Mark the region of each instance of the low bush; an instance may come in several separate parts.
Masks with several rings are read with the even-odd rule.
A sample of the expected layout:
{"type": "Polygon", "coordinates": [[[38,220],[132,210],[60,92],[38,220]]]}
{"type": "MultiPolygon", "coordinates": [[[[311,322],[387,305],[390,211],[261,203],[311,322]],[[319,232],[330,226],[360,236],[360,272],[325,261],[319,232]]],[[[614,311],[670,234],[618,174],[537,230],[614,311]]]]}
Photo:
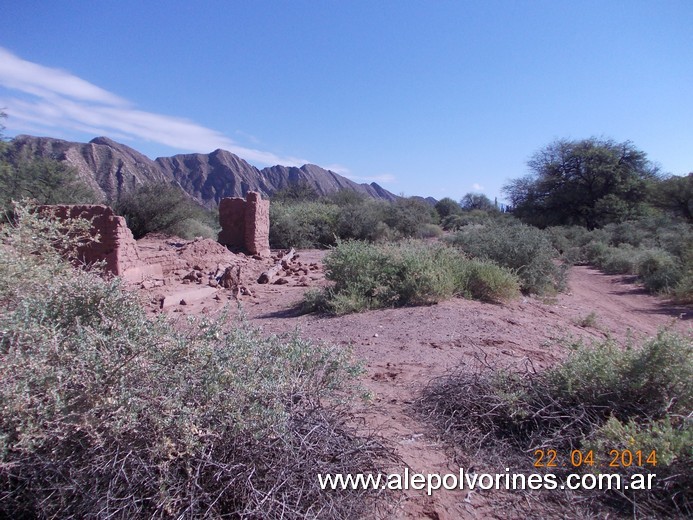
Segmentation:
{"type": "Polygon", "coordinates": [[[550,293],[562,290],[565,285],[565,269],[556,262],[557,252],[554,248],[546,232],[530,226],[522,225],[509,225],[501,223],[489,223],[482,226],[463,229],[454,236],[453,243],[465,252],[475,258],[491,260],[501,266],[514,270],[521,281],[521,287],[524,292],[541,294],[550,293]]]}
{"type": "Polygon", "coordinates": [[[676,286],[673,291],[673,298],[677,303],[688,304],[693,304],[693,270],[690,270],[684,274],[676,286]]]}
{"type": "Polygon", "coordinates": [[[301,202],[273,202],[270,206],[270,247],[287,249],[291,247],[300,248],[326,247],[335,243],[338,230],[337,225],[340,208],[334,204],[312,201],[305,201],[301,202]]]}
{"type": "Polygon", "coordinates": [[[136,239],[142,238],[145,234],[156,232],[178,236],[185,239],[192,239],[200,236],[208,238],[216,238],[218,223],[211,212],[195,203],[181,188],[167,183],[155,183],[140,186],[133,191],[123,195],[115,205],[116,212],[125,217],[127,224],[136,239]]]}
{"type": "Polygon", "coordinates": [[[516,296],[519,284],[516,277],[507,270],[490,263],[470,260],[451,248],[443,245],[431,245],[418,241],[408,240],[400,242],[376,245],[358,241],[340,242],[327,256],[324,261],[326,276],[335,284],[318,293],[309,293],[304,303],[305,310],[318,310],[339,314],[386,307],[429,304],[459,295],[490,301],[500,301],[516,296]]]}
{"type": "Polygon", "coordinates": [[[611,274],[637,274],[639,269],[640,261],[640,251],[627,244],[623,244],[618,247],[607,247],[604,251],[604,256],[596,260],[595,265],[600,268],[606,273],[611,274]]]}
{"type": "Polygon", "coordinates": [[[684,303],[690,300],[690,284],[687,273],[693,271],[693,228],[689,224],[664,215],[654,215],[631,221],[608,225],[603,228],[590,231],[577,227],[557,227],[548,229],[554,245],[561,252],[563,260],[568,263],[589,263],[610,274],[628,274],[637,275],[647,290],[653,293],[669,295],[679,302],[684,303]]]}
{"type": "Polygon", "coordinates": [[[682,270],[677,260],[671,255],[665,251],[660,249],[643,251],[638,259],[638,268],[637,272],[647,290],[653,293],[670,293],[679,283],[683,276],[682,270]]]}
{"type": "Polygon", "coordinates": [[[400,197],[388,205],[386,210],[384,222],[392,229],[396,230],[402,237],[416,237],[422,227],[428,224],[436,224],[439,218],[437,212],[434,207],[422,199],[414,197],[400,197]]]}
{"type": "Polygon", "coordinates": [[[335,194],[334,198],[341,202],[339,214],[337,220],[337,234],[341,240],[366,240],[372,242],[394,240],[400,235],[385,223],[385,218],[389,203],[361,198],[351,200],[346,198],[346,194],[338,191],[339,197],[335,194]]]}
{"type": "Polygon", "coordinates": [[[0,518],[301,518],[312,517],[353,518],[371,510],[378,496],[364,490],[328,491],[320,489],[315,473],[379,472],[389,452],[374,439],[358,435],[346,425],[352,376],[358,370],[344,350],[303,340],[296,335],[266,337],[250,327],[229,328],[224,320],[193,320],[177,326],[163,318],[149,319],[134,294],[124,291],[117,278],[105,281],[94,272],[73,269],[55,250],[56,245],[65,253],[85,236],[84,222],[55,223],[19,208],[17,222],[2,229],[0,248],[0,364],[4,374],[0,383],[0,518]]]}
{"type": "MultiPolygon", "coordinates": [[[[635,514],[693,514],[693,475],[689,469],[693,461],[690,440],[692,433],[690,414],[693,407],[693,345],[690,338],[668,332],[661,332],[640,347],[623,350],[609,341],[590,348],[579,345],[564,363],[541,372],[519,372],[508,369],[470,371],[459,371],[431,382],[420,401],[421,410],[467,452],[482,452],[489,462],[527,467],[527,453],[542,448],[550,447],[566,457],[576,448],[585,454],[592,449],[594,461],[608,466],[610,450],[624,448],[649,454],[655,449],[656,466],[644,462],[636,467],[608,468],[627,476],[634,471],[657,473],[656,488],[651,491],[636,491],[638,500],[631,503],[635,514]]],[[[555,472],[596,471],[589,464],[581,468],[556,468],[555,472]]],[[[620,496],[609,495],[609,500],[630,500],[628,492],[620,496]]]]}

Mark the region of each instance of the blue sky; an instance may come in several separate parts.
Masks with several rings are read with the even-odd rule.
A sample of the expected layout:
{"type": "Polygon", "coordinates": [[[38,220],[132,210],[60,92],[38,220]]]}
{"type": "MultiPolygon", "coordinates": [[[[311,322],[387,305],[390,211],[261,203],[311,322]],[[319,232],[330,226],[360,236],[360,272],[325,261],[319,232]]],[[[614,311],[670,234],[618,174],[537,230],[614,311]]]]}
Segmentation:
{"type": "Polygon", "coordinates": [[[64,1],[4,0],[0,22],[0,106],[7,114],[5,135],[25,133],[82,141],[104,134],[153,157],[226,148],[257,166],[312,163],[335,170],[359,182],[375,181],[395,193],[460,199],[466,192],[480,191],[494,198],[504,183],[527,173],[526,160],[539,149],[557,138],[580,139],[593,136],[633,142],[666,172],[681,175],[693,170],[693,1],[491,1],[299,1],[64,1]]]}

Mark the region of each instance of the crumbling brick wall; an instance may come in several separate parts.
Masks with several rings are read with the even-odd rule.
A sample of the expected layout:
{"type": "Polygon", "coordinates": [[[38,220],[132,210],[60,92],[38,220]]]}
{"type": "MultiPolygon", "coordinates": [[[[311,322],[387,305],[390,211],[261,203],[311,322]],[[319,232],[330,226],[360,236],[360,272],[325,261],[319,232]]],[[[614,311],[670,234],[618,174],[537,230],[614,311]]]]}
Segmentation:
{"type": "Polygon", "coordinates": [[[234,248],[240,248],[251,254],[258,254],[262,256],[269,256],[269,200],[262,200],[259,193],[251,191],[247,193],[246,199],[238,198],[224,198],[220,201],[219,212],[219,218],[222,229],[217,240],[222,244],[234,248]]]}
{"type": "Polygon", "coordinates": [[[42,207],[41,211],[50,211],[58,218],[83,218],[92,222],[91,234],[99,236],[99,241],[91,243],[78,250],[79,259],[89,264],[99,261],[105,261],[106,271],[132,281],[140,280],[148,274],[156,274],[149,271],[160,271],[160,266],[146,266],[141,259],[136,242],[123,217],[115,215],[110,207],[103,205],[56,205],[42,207]]]}

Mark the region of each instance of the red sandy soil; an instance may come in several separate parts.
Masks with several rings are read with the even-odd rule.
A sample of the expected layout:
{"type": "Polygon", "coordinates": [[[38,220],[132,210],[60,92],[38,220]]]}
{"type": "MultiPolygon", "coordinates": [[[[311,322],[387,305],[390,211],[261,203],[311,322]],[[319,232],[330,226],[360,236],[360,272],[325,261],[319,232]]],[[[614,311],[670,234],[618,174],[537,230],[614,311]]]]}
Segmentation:
{"type": "MultiPolygon", "coordinates": [[[[552,364],[567,356],[569,343],[581,340],[588,343],[610,337],[624,345],[630,338],[638,342],[666,326],[693,337],[693,309],[673,305],[662,299],[649,295],[629,277],[606,275],[589,267],[572,267],[569,278],[569,291],[552,298],[525,297],[503,305],[456,299],[430,306],[379,310],[338,317],[298,314],[298,305],[307,287],[298,285],[296,276],[288,276],[286,285],[260,285],[254,282],[260,273],[272,264],[270,260],[250,262],[245,256],[242,279],[254,296],[241,295],[237,301],[230,290],[219,289],[217,299],[209,297],[197,302],[170,307],[167,312],[183,314],[212,314],[230,304],[233,316],[237,305],[248,321],[269,334],[298,330],[303,337],[349,347],[366,368],[362,381],[373,397],[358,409],[367,429],[376,432],[395,448],[404,463],[397,471],[403,474],[405,465],[417,473],[458,473],[460,467],[452,448],[437,438],[433,427],[414,415],[412,405],[419,391],[432,379],[460,365],[476,367],[481,359],[492,366],[523,365],[530,362],[536,369],[552,364]],[[584,328],[581,322],[593,312],[595,324],[584,328]]],[[[387,517],[448,519],[463,518],[523,518],[527,516],[527,506],[516,493],[491,490],[469,493],[465,491],[439,491],[428,497],[421,491],[402,492],[401,499],[387,517]]],[[[158,312],[158,298],[194,287],[173,276],[164,286],[142,289],[153,312],[158,312]]],[[[321,262],[325,251],[301,251],[298,261],[307,264],[321,262]]],[[[309,286],[318,287],[326,283],[321,269],[311,273],[309,286]]]]}

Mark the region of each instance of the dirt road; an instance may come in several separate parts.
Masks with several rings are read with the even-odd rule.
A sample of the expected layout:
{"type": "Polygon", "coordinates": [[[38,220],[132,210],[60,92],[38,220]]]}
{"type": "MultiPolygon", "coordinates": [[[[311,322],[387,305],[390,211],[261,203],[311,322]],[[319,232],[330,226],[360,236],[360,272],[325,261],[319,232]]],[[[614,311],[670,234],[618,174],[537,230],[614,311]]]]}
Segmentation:
{"type": "MultiPolygon", "coordinates": [[[[254,297],[241,299],[240,306],[247,319],[271,334],[299,329],[302,336],[349,347],[366,366],[363,383],[373,397],[358,410],[368,429],[377,432],[395,447],[404,464],[418,473],[458,473],[460,466],[452,450],[437,439],[430,425],[416,418],[412,412],[412,404],[421,388],[433,378],[461,365],[473,366],[481,359],[492,365],[521,365],[529,362],[538,368],[554,363],[567,355],[570,343],[600,341],[610,337],[623,344],[630,339],[638,341],[664,327],[671,327],[685,334],[691,334],[693,309],[675,306],[648,294],[626,277],[605,275],[590,267],[572,267],[569,279],[569,291],[552,298],[525,297],[504,306],[457,299],[431,306],[380,310],[339,317],[297,314],[297,304],[307,288],[289,284],[253,286],[254,297]]],[[[512,513],[519,497],[498,491],[476,492],[470,495],[465,491],[442,491],[430,497],[421,492],[409,491],[404,493],[390,517],[449,519],[460,518],[521,517],[523,512],[512,513]]],[[[183,314],[209,312],[227,302],[223,299],[176,309],[183,314]]],[[[305,261],[320,261],[324,253],[319,251],[300,252],[305,261]]]]}

